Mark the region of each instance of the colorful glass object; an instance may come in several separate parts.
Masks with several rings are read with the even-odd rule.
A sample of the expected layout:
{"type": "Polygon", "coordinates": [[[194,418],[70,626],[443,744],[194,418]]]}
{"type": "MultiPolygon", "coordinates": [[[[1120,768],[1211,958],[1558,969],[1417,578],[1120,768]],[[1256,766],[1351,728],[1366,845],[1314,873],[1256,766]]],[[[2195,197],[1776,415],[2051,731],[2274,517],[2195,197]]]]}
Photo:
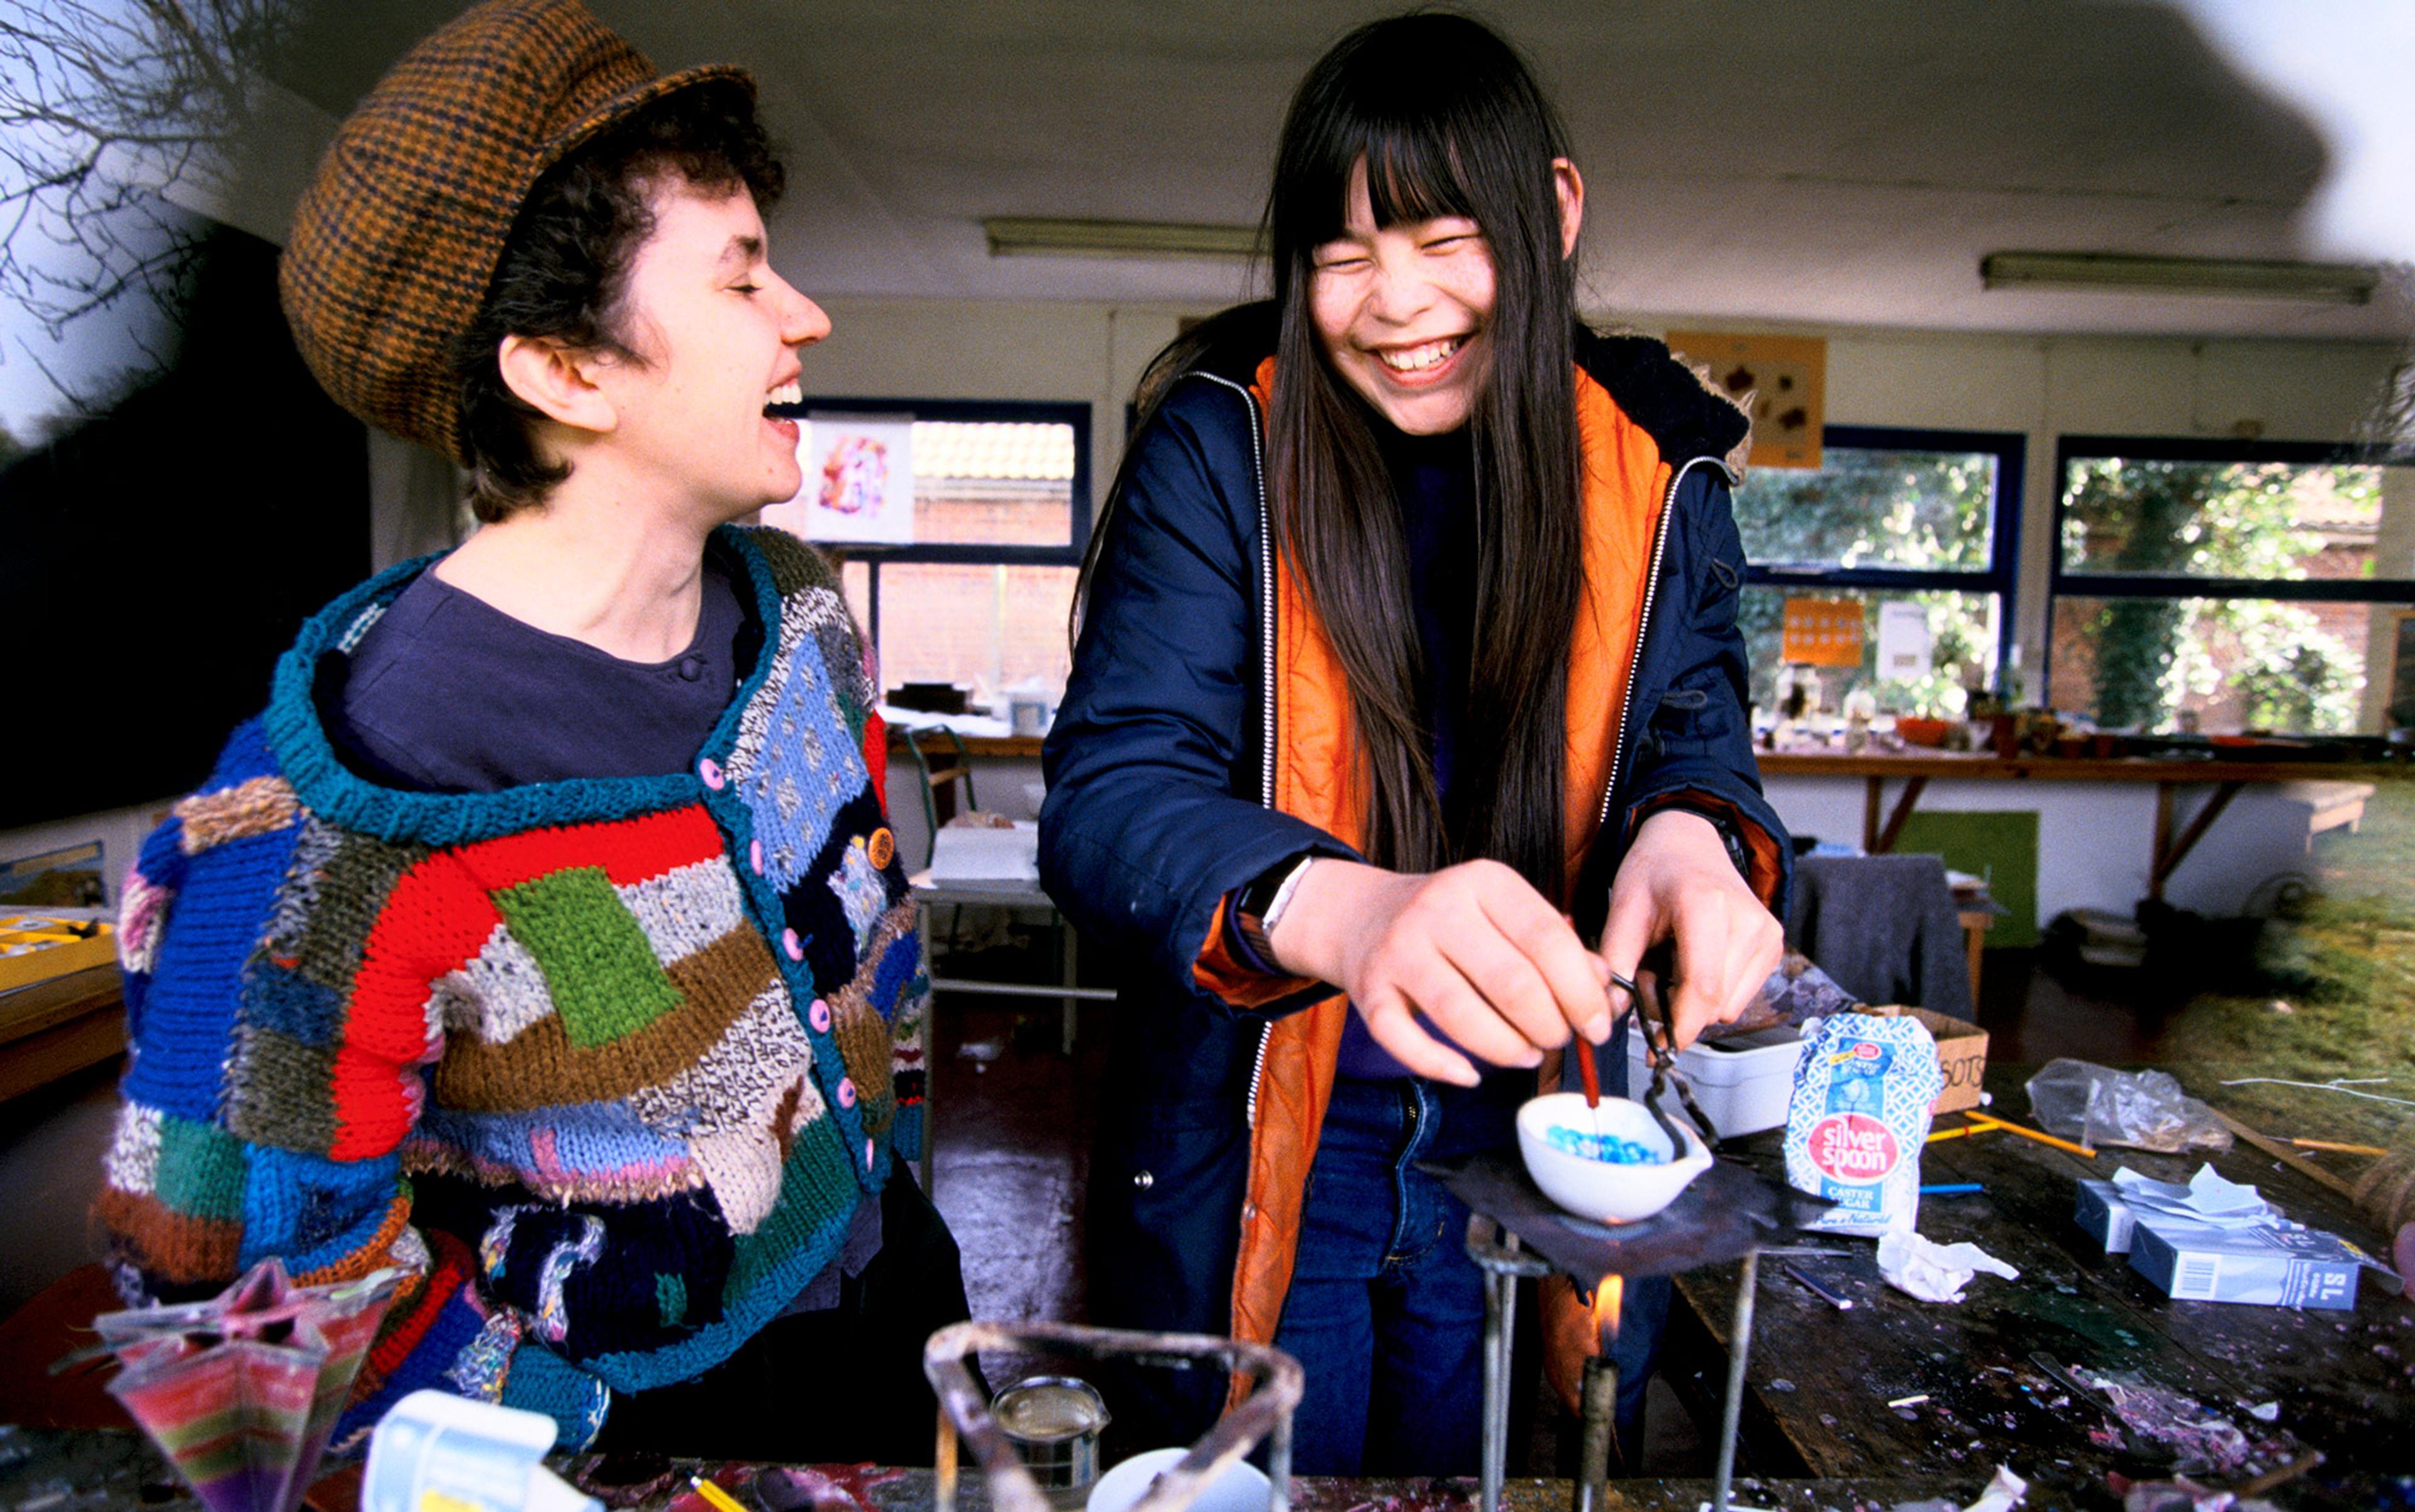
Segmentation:
{"type": "Polygon", "coordinates": [[[120,1311],[96,1317],[93,1326],[123,1370],[106,1387],[156,1443],[210,1512],[291,1512],[308,1490],[363,1359],[403,1274],[384,1269],[358,1280],[308,1287],[293,1286],[278,1260],[264,1260],[224,1292],[205,1301],[120,1311]]]}

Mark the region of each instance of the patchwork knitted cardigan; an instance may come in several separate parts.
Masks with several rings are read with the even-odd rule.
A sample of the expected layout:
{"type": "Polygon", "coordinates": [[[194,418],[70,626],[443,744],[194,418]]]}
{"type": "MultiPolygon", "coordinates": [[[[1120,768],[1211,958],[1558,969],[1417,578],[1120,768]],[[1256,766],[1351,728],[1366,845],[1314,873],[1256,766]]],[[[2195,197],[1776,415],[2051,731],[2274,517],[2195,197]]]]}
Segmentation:
{"type": "Polygon", "coordinates": [[[853,623],[831,570],[812,549],[776,531],[722,531],[749,614],[741,687],[688,773],[538,784],[472,796],[405,793],[364,783],[337,761],[313,696],[426,561],[383,573],[321,611],[278,665],[266,714],[234,732],[209,781],[148,838],[124,891],[122,934],[131,1055],[98,1209],[129,1295],[203,1295],[271,1254],[311,1283],[401,1265],[415,1278],[389,1314],[339,1435],[352,1436],[404,1393],[427,1385],[550,1413],[570,1446],[592,1440],[614,1390],[636,1391],[691,1377],[730,1355],[838,1254],[854,1212],[920,1145],[925,978],[915,914],[880,800],[886,742],[853,623]]]}

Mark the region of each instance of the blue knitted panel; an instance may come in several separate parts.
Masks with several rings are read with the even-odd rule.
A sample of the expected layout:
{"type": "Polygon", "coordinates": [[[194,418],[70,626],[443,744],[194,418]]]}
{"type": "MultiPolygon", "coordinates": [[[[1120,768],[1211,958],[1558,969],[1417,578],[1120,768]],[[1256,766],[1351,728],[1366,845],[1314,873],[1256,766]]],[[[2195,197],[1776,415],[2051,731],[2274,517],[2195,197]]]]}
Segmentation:
{"type": "Polygon", "coordinates": [[[622,1182],[634,1196],[653,1196],[693,1185],[687,1142],[652,1130],[625,1101],[562,1104],[527,1113],[469,1113],[431,1106],[422,1117],[417,1138],[474,1161],[483,1161],[515,1175],[532,1170],[553,1176],[565,1187],[622,1182]]]}
{"type": "Polygon", "coordinates": [[[245,1191],[244,1231],[237,1266],[244,1269],[272,1255],[282,1257],[289,1272],[296,1274],[330,1264],[360,1249],[384,1220],[398,1189],[399,1160],[395,1155],[359,1161],[340,1161],[254,1145],[247,1152],[248,1172],[245,1191]]]}
{"type": "Polygon", "coordinates": [[[927,981],[922,972],[922,951],[918,931],[901,937],[881,956],[869,995],[870,1004],[888,1021],[894,1022],[902,994],[927,981]]]}
{"type": "Polygon", "coordinates": [[[227,1050],[233,1034],[246,964],[256,946],[293,849],[295,832],[290,828],[219,845],[190,858],[185,885],[174,901],[142,1010],[142,1043],[123,1084],[125,1096],[202,1122],[218,1118],[224,1096],[227,1050]]]}
{"type": "Polygon", "coordinates": [[[742,794],[754,817],[754,838],[763,846],[766,876],[784,893],[813,874],[843,806],[868,787],[868,774],[852,736],[838,714],[834,690],[815,638],[801,635],[788,649],[787,674],[767,716],[772,738],[765,743],[760,768],[749,776],[742,794]]]}

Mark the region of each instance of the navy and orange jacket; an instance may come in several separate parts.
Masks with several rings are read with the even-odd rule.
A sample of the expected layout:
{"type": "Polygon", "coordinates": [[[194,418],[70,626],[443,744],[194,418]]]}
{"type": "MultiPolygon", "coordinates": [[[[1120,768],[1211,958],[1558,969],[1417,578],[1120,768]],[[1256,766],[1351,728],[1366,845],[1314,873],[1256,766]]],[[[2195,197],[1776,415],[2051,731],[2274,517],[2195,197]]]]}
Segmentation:
{"type": "MultiPolygon", "coordinates": [[[[1042,754],[1049,788],[1041,821],[1042,880],[1070,919],[1120,965],[1118,1034],[1089,1181],[1092,1316],[1099,1324],[1272,1340],[1290,1277],[1303,1197],[1348,1004],[1323,983],[1276,981],[1240,966],[1223,938],[1223,898],[1278,861],[1304,851],[1357,858],[1361,798],[1346,685],[1336,655],[1273,531],[1264,426],[1275,367],[1253,354],[1217,354],[1176,383],[1140,435],[1109,516],[1066,696],[1042,754]]],[[[1761,794],[1745,708],[1746,657],[1734,619],[1745,561],[1729,502],[1729,452],[1742,448],[1748,422],[1651,338],[1579,337],[1585,588],[1570,646],[1566,778],[1568,897],[1588,939],[1601,927],[1611,878],[1641,817],[1679,794],[1725,813],[1745,843],[1749,881],[1781,918],[1792,859],[1783,830],[1761,794]]],[[[1178,1439],[1192,1435],[1225,1395],[1222,1380],[1166,1386],[1169,1397],[1132,1404],[1178,1439]]]]}

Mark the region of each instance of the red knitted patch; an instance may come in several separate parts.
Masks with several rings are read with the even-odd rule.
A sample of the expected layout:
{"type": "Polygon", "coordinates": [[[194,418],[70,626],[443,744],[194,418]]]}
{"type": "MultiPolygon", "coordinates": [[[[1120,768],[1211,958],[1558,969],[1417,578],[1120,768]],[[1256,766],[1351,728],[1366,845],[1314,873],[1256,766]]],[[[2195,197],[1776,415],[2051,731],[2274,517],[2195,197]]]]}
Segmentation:
{"type": "Polygon", "coordinates": [[[863,755],[873,790],[885,818],[889,813],[886,794],[886,770],[888,762],[888,740],[885,720],[875,711],[867,716],[863,733],[863,755]]]}
{"type": "Polygon", "coordinates": [[[453,853],[484,888],[492,891],[516,886],[538,876],[574,867],[601,865],[614,885],[634,884],[723,853],[722,836],[707,810],[698,804],[630,819],[543,829],[464,846],[453,853]]]}
{"type": "Polygon", "coordinates": [[[435,1264],[407,1305],[398,1305],[385,1318],[381,1336],[365,1357],[360,1373],[368,1385],[355,1382],[353,1400],[365,1399],[417,1348],[446,1306],[470,1280],[472,1257],[464,1241],[448,1233],[432,1230],[426,1235],[435,1264]]]}

